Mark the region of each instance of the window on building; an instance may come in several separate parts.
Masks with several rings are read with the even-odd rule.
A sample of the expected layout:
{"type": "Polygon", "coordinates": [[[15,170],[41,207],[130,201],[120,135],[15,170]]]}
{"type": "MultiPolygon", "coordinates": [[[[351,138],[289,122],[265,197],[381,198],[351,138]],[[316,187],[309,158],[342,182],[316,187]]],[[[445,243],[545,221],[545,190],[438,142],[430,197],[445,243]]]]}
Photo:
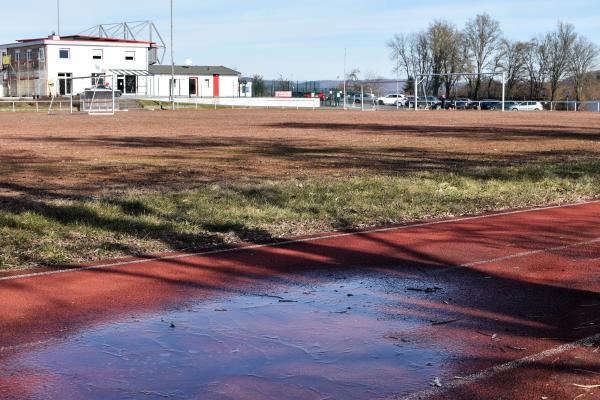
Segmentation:
{"type": "Polygon", "coordinates": [[[135,52],[133,51],[126,51],[125,54],[125,60],[128,61],[134,61],[135,59],[135,52]]]}
{"type": "Polygon", "coordinates": [[[70,59],[70,49],[60,49],[59,52],[59,58],[62,59],[70,59]]]}
{"type": "Polygon", "coordinates": [[[15,59],[17,63],[17,65],[20,61],[20,50],[16,50],[15,53],[15,59]]]}
{"type": "Polygon", "coordinates": [[[94,49],[93,52],[92,58],[95,60],[102,60],[103,58],[103,50],[101,49],[94,49]]]}
{"type": "Polygon", "coordinates": [[[205,79],[205,88],[209,89],[210,87],[210,79],[205,79]]]}
{"type": "Polygon", "coordinates": [[[33,61],[32,60],[32,50],[30,49],[28,49],[26,55],[26,60],[29,62],[33,61]]]}
{"type": "Polygon", "coordinates": [[[92,78],[92,86],[104,86],[105,84],[105,78],[104,74],[97,73],[93,73],[91,74],[92,78]]]}
{"type": "Polygon", "coordinates": [[[45,50],[44,48],[40,48],[39,51],[39,56],[38,54],[39,59],[41,62],[45,61],[45,50]]]}

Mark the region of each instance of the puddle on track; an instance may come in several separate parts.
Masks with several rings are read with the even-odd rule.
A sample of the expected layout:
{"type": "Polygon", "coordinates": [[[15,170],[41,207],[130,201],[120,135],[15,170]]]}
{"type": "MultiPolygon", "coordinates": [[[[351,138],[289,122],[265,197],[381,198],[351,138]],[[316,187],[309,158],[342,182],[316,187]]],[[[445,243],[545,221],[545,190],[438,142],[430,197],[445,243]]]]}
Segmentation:
{"type": "Polygon", "coordinates": [[[439,376],[451,356],[438,348],[402,340],[402,335],[418,329],[424,323],[401,315],[391,316],[388,309],[397,305],[399,293],[386,292],[384,277],[362,277],[330,281],[314,286],[295,286],[264,294],[240,295],[195,303],[170,312],[138,316],[78,333],[60,342],[37,347],[5,361],[4,369],[24,383],[28,398],[95,399],[124,399],[133,398],[156,399],[352,399],[378,398],[407,393],[428,387],[433,378],[439,376]]]}

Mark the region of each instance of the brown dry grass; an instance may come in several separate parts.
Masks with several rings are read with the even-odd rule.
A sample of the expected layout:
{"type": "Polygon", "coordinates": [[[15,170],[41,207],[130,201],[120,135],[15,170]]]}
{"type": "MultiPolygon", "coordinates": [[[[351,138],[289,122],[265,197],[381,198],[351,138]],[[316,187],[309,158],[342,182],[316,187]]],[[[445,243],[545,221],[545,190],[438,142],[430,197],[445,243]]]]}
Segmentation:
{"type": "Polygon", "coordinates": [[[202,183],[218,181],[249,181],[327,176],[380,175],[400,175],[413,172],[463,172],[474,168],[519,165],[542,159],[556,161],[594,159],[600,155],[600,114],[572,113],[422,112],[389,112],[367,113],[355,112],[244,110],[219,110],[215,111],[150,112],[122,113],[113,118],[82,115],[53,116],[17,113],[0,115],[0,194],[11,195],[20,193],[41,195],[94,194],[104,190],[115,191],[141,188],[165,190],[195,187],[202,183]]]}

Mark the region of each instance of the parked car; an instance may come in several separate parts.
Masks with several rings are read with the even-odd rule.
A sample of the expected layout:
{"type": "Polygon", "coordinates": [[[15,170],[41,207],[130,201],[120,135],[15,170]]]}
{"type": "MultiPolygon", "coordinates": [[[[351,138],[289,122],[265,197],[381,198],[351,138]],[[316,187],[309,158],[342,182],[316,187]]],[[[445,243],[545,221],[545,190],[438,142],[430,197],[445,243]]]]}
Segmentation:
{"type": "MultiPolygon", "coordinates": [[[[442,105],[441,100],[434,96],[419,96],[417,102],[417,107],[421,109],[441,109],[442,105]]],[[[407,106],[410,108],[414,108],[415,104],[414,103],[414,96],[410,96],[407,101],[407,106]]]]}
{"type": "MultiPolygon", "coordinates": [[[[96,85],[89,88],[86,88],[85,91],[79,94],[80,96],[84,94],[86,92],[93,92],[95,91],[96,93],[101,92],[105,92],[105,93],[113,91],[112,87],[104,85],[96,85]]],[[[122,92],[120,90],[116,89],[115,90],[115,97],[120,97],[122,96],[122,92]]]]}
{"type": "Polygon", "coordinates": [[[459,98],[451,100],[451,101],[453,108],[459,110],[465,110],[470,109],[473,103],[474,102],[470,99],[466,98],[459,98]]]}
{"type": "Polygon", "coordinates": [[[480,110],[489,110],[493,111],[494,110],[501,110],[502,108],[502,102],[497,100],[484,100],[479,103],[480,110]]]}
{"type": "Polygon", "coordinates": [[[364,95],[359,94],[352,95],[352,99],[354,103],[361,103],[364,99],[364,103],[367,103],[376,104],[377,98],[373,93],[364,93],[364,95]]]}
{"type": "Polygon", "coordinates": [[[327,97],[323,91],[316,93],[308,92],[310,93],[304,93],[304,97],[307,98],[319,98],[323,103],[327,98],[327,97]]]}
{"type": "Polygon", "coordinates": [[[545,110],[541,102],[533,101],[525,101],[527,102],[516,103],[511,105],[509,109],[513,111],[541,111],[545,110]]]}
{"type": "Polygon", "coordinates": [[[376,102],[380,105],[386,105],[391,106],[404,105],[406,100],[406,96],[403,94],[388,94],[388,95],[384,97],[379,97],[376,102]]]}

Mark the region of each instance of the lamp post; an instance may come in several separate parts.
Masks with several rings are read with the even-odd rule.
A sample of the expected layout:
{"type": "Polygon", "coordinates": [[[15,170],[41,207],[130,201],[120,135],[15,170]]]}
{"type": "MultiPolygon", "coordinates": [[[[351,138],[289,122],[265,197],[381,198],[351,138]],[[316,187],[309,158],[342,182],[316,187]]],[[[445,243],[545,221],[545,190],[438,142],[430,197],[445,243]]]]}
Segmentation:
{"type": "Polygon", "coordinates": [[[171,54],[171,84],[170,93],[172,105],[172,110],[175,110],[174,96],[175,82],[175,71],[174,54],[173,23],[173,18],[174,0],[170,0],[170,26],[171,36],[170,40],[171,54]]]}
{"type": "Polygon", "coordinates": [[[57,0],[57,35],[60,36],[60,0],[57,0]]]}
{"type": "Polygon", "coordinates": [[[343,80],[344,78],[343,87],[343,97],[344,95],[343,103],[343,107],[345,111],[347,109],[346,102],[346,97],[347,93],[346,92],[346,81],[347,77],[346,72],[347,52],[347,50],[345,47],[344,52],[344,73],[343,80]]]}

